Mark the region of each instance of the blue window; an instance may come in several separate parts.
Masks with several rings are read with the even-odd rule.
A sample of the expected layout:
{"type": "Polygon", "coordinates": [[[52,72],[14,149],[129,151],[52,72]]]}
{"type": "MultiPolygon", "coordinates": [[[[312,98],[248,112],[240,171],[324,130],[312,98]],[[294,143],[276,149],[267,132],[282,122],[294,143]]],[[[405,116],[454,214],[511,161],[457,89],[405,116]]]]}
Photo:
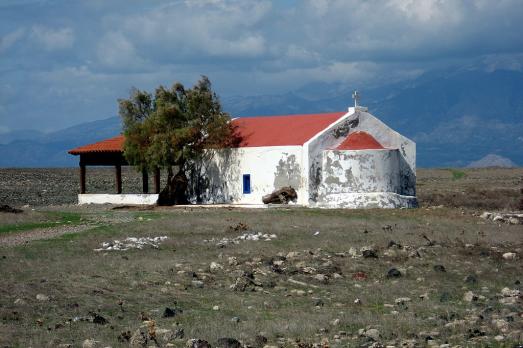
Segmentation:
{"type": "Polygon", "coordinates": [[[243,177],[243,193],[246,194],[250,194],[251,192],[251,181],[250,174],[244,174],[243,177]]]}

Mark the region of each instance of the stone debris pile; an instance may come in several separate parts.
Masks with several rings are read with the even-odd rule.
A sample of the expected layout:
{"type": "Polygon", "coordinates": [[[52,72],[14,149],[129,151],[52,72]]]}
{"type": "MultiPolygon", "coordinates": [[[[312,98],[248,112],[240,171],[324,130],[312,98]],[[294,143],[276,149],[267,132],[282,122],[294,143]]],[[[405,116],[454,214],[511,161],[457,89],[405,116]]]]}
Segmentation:
{"type": "Polygon", "coordinates": [[[204,240],[205,243],[216,243],[216,245],[220,247],[224,247],[231,244],[239,244],[243,241],[270,241],[277,238],[277,234],[264,234],[260,232],[247,232],[245,233],[233,238],[229,238],[225,237],[221,239],[217,239],[213,238],[204,240]]]}
{"type": "Polygon", "coordinates": [[[514,225],[519,225],[523,224],[523,213],[507,213],[489,212],[485,212],[479,216],[481,217],[481,218],[486,220],[490,220],[494,222],[498,222],[503,223],[514,225]]]}
{"type": "Polygon", "coordinates": [[[123,240],[116,240],[108,242],[104,242],[101,244],[102,248],[93,249],[96,251],[124,251],[132,249],[142,249],[147,246],[153,248],[158,249],[161,243],[169,237],[165,236],[160,236],[158,237],[129,237],[123,240]]]}

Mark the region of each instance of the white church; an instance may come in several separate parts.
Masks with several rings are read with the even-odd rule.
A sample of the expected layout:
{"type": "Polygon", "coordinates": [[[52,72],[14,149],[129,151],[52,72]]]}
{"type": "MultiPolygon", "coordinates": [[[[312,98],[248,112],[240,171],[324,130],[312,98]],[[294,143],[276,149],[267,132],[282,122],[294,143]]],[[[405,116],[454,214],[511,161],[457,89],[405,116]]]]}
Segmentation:
{"type": "MultiPolygon", "coordinates": [[[[236,118],[232,120],[242,140],[238,147],[217,151],[210,161],[202,165],[204,184],[198,201],[204,204],[227,204],[247,206],[263,206],[262,197],[284,187],[293,187],[297,193],[296,205],[308,207],[333,208],[411,208],[417,206],[416,191],[416,146],[414,142],[393,130],[367,111],[366,107],[357,106],[357,95],[354,107],[350,107],[347,112],[295,115],[236,118]]],[[[158,194],[130,195],[121,193],[121,178],[118,193],[114,195],[89,194],[85,192],[85,166],[102,164],[88,159],[96,152],[97,157],[107,151],[123,153],[123,135],[68,151],[74,155],[80,155],[82,189],[79,198],[79,203],[154,203],[158,194]]]]}

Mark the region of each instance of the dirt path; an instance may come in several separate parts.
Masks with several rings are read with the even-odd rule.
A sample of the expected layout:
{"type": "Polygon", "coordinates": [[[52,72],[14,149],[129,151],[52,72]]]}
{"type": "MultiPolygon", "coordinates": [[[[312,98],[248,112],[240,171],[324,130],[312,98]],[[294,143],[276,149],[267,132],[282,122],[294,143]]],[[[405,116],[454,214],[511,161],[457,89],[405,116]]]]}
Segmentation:
{"type": "Polygon", "coordinates": [[[35,240],[47,239],[57,237],[69,233],[78,233],[86,230],[93,227],[92,225],[78,225],[74,226],[66,226],[43,228],[14,233],[11,233],[0,235],[0,247],[7,247],[20,245],[28,243],[35,240]]]}

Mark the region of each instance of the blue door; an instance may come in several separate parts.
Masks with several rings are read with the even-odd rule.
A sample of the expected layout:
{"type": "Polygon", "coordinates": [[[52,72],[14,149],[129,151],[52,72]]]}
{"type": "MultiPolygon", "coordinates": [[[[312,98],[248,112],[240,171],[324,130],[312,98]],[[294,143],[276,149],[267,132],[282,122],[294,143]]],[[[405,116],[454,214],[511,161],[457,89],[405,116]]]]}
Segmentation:
{"type": "Polygon", "coordinates": [[[246,194],[250,194],[251,192],[251,183],[250,174],[244,174],[243,177],[243,193],[246,194]]]}

